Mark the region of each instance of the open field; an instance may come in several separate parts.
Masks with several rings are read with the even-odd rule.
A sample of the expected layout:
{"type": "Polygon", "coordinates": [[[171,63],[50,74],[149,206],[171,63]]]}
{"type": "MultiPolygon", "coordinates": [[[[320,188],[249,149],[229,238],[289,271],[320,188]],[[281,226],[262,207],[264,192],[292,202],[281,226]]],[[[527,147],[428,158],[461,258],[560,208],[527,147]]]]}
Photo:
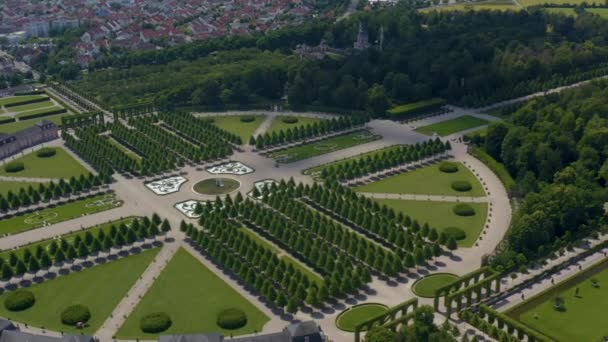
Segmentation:
{"type": "Polygon", "coordinates": [[[381,199],[375,199],[381,204],[386,204],[387,206],[410,216],[421,224],[428,223],[431,227],[435,227],[439,233],[443,232],[447,227],[458,227],[465,231],[467,237],[457,242],[460,247],[472,247],[484,226],[487,214],[487,203],[466,203],[475,209],[475,215],[471,216],[462,216],[456,215],[453,211],[454,206],[458,204],[457,202],[441,202],[421,201],[403,200],[381,199]]]}
{"type": "Polygon", "coordinates": [[[373,141],[382,138],[374,135],[370,132],[364,130],[336,136],[311,143],[308,143],[271,153],[270,157],[275,159],[281,163],[288,163],[297,161],[328,153],[373,141]]]}
{"type": "Polygon", "coordinates": [[[480,197],[486,195],[482,186],[473,173],[462,164],[457,163],[459,171],[455,173],[445,173],[440,171],[438,164],[434,164],[397,175],[388,177],[381,180],[364,185],[355,187],[356,191],[361,192],[411,194],[444,195],[457,196],[469,196],[480,197]],[[473,188],[469,191],[462,192],[452,189],[451,184],[455,181],[466,181],[470,183],[473,188]]]}
{"type": "Polygon", "coordinates": [[[474,10],[472,11],[490,10],[507,11],[505,10],[516,11],[521,10],[521,8],[517,6],[511,1],[499,2],[488,1],[486,2],[464,3],[447,5],[443,6],[431,7],[420,9],[419,11],[423,12],[438,11],[465,11],[474,10]]]}
{"type": "Polygon", "coordinates": [[[336,326],[341,330],[353,332],[358,324],[362,323],[387,311],[388,310],[386,306],[381,304],[371,303],[367,303],[365,304],[358,305],[344,311],[337,317],[336,322],[336,326]]]}
{"type": "MultiPolygon", "coordinates": [[[[0,304],[0,315],[7,318],[34,326],[63,332],[93,334],[101,325],[124,296],[160,249],[156,248],[134,255],[67,275],[35,285],[28,288],[35,294],[36,302],[33,307],[19,312],[10,312],[4,306],[0,304]],[[76,304],[84,305],[88,307],[91,313],[91,318],[87,327],[83,329],[77,329],[61,323],[60,316],[62,311],[67,307],[76,304]]],[[[0,302],[4,302],[8,292],[0,296],[0,302]]]]}
{"type": "Polygon", "coordinates": [[[32,100],[34,99],[47,98],[47,96],[41,95],[27,95],[23,96],[15,96],[3,98],[0,98],[0,106],[3,106],[9,104],[17,103],[19,102],[32,100]]]}
{"type": "Polygon", "coordinates": [[[412,290],[416,295],[427,298],[431,298],[435,296],[435,290],[436,290],[458,279],[458,276],[452,274],[446,273],[435,273],[437,274],[432,274],[419,279],[412,285],[412,290]]]}
{"type": "Polygon", "coordinates": [[[430,135],[437,134],[441,136],[446,136],[462,131],[488,124],[488,121],[473,116],[466,115],[456,118],[439,122],[431,125],[419,127],[414,130],[423,134],[430,135]]]}
{"type": "Polygon", "coordinates": [[[117,337],[121,339],[149,339],[156,338],[158,334],[147,334],[142,332],[139,325],[142,317],[150,313],[165,312],[171,317],[172,325],[161,334],[182,334],[206,332],[220,332],[226,335],[240,335],[262,330],[263,326],[269,319],[253,305],[197,260],[184,249],[180,249],[169,263],[117,333],[117,337]],[[216,325],[216,318],[218,313],[227,308],[239,308],[247,314],[247,323],[244,327],[234,330],[225,330],[216,325]]]}
{"type": "Polygon", "coordinates": [[[272,121],[270,126],[266,132],[270,134],[276,131],[285,130],[289,128],[293,129],[294,127],[305,126],[308,124],[311,124],[323,120],[319,118],[314,118],[299,116],[276,116],[272,121]],[[298,121],[295,123],[286,123],[282,121],[286,118],[296,118],[298,121]]]}
{"type": "Polygon", "coordinates": [[[223,116],[206,117],[209,119],[213,120],[213,123],[220,128],[237,135],[241,137],[243,144],[248,144],[249,139],[257,128],[264,120],[265,116],[260,114],[261,115],[245,115],[241,116],[237,115],[223,116]],[[250,122],[245,122],[241,121],[241,117],[248,117],[250,116],[256,119],[250,122]]]}
{"type": "Polygon", "coordinates": [[[331,166],[336,167],[343,164],[355,160],[359,160],[368,157],[372,157],[378,154],[381,154],[385,152],[389,152],[396,149],[402,145],[394,145],[389,147],[388,147],[373,151],[372,151],[356,156],[340,160],[330,163],[322,165],[317,166],[303,171],[303,173],[307,175],[311,175],[320,173],[323,169],[331,166]]]}
{"type": "Polygon", "coordinates": [[[604,262],[576,275],[528,300],[520,305],[508,311],[508,315],[517,319],[534,329],[559,341],[602,341],[603,337],[608,335],[608,327],[605,323],[605,309],[608,305],[608,262],[604,262]],[[554,308],[555,299],[559,295],[564,301],[564,309],[558,310],[554,308]],[[592,285],[593,278],[598,282],[598,288],[592,285]]]}
{"type": "Polygon", "coordinates": [[[90,174],[88,170],[62,148],[55,148],[56,154],[50,157],[38,157],[35,151],[14,160],[16,162],[22,162],[25,166],[24,170],[17,172],[7,172],[3,166],[0,170],[0,175],[4,176],[38,178],[64,178],[77,177],[83,174],[85,175],[90,174]]]}
{"type": "Polygon", "coordinates": [[[47,224],[56,223],[79,217],[83,215],[108,210],[122,205],[122,201],[118,200],[114,195],[100,195],[91,198],[79,200],[49,208],[36,212],[12,217],[7,219],[0,220],[0,234],[13,234],[40,227],[47,224]]]}

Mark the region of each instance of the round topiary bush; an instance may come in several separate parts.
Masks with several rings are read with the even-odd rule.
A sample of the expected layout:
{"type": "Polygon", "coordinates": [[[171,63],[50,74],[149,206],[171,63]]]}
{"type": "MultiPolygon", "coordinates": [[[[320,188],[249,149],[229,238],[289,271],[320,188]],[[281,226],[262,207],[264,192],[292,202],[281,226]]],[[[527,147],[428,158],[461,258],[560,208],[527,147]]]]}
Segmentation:
{"type": "Polygon", "coordinates": [[[158,333],[166,330],[173,324],[168,314],[161,312],[152,313],[145,316],[141,319],[140,323],[140,327],[143,332],[148,333],[158,333]]]}
{"type": "Polygon", "coordinates": [[[298,118],[294,117],[286,117],[282,119],[282,122],[288,124],[294,124],[298,122],[298,118]]]}
{"type": "Polygon", "coordinates": [[[452,189],[459,192],[464,192],[469,191],[472,189],[472,185],[467,181],[453,181],[451,185],[452,189]]]}
{"type": "Polygon", "coordinates": [[[456,163],[448,162],[443,162],[439,164],[439,169],[441,172],[448,173],[453,173],[458,172],[458,166],[456,163]]]}
{"type": "Polygon", "coordinates": [[[11,162],[5,165],[5,171],[11,173],[18,172],[24,170],[24,164],[21,162],[11,162]]]}
{"type": "Polygon", "coordinates": [[[31,307],[35,304],[35,296],[31,291],[23,289],[19,289],[9,294],[6,298],[4,304],[6,308],[10,311],[22,311],[31,307]]]}
{"type": "Polygon", "coordinates": [[[453,237],[455,240],[460,241],[458,240],[463,240],[467,237],[465,231],[458,227],[449,227],[444,230],[444,231],[448,238],[453,237]]]}
{"type": "Polygon", "coordinates": [[[61,321],[63,324],[75,326],[79,323],[86,323],[91,317],[90,311],[87,306],[81,305],[73,305],[66,308],[61,314],[61,321]]]}
{"type": "Polygon", "coordinates": [[[216,322],[218,326],[224,329],[237,329],[242,327],[246,325],[247,321],[247,317],[245,313],[241,310],[236,308],[231,308],[224,310],[218,314],[217,318],[217,322],[216,322]]]}
{"type": "Polygon", "coordinates": [[[37,157],[42,158],[46,158],[54,156],[57,152],[56,149],[52,148],[43,148],[36,152],[37,157]]]}
{"type": "Polygon", "coordinates": [[[240,119],[241,122],[247,123],[255,121],[255,116],[251,115],[247,115],[249,116],[241,116],[240,119]]]}
{"type": "Polygon", "coordinates": [[[461,216],[474,216],[475,214],[475,209],[469,205],[467,204],[458,204],[453,207],[453,211],[456,215],[461,216]]]}

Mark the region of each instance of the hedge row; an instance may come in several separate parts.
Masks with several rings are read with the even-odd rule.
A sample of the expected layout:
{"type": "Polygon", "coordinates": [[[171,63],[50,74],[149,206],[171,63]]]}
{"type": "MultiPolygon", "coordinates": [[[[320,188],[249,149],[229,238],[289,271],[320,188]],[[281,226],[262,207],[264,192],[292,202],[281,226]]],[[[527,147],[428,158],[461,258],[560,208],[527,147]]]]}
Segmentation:
{"type": "Polygon", "coordinates": [[[4,119],[0,119],[0,124],[3,124],[15,122],[17,120],[14,118],[6,118],[4,119]]]}
{"type": "Polygon", "coordinates": [[[67,113],[67,109],[63,108],[59,109],[48,110],[43,112],[20,116],[19,119],[20,121],[25,120],[54,115],[58,114],[67,113]]]}
{"type": "Polygon", "coordinates": [[[424,113],[440,109],[446,102],[445,100],[437,98],[430,99],[406,104],[394,107],[387,111],[389,117],[402,119],[410,116],[424,113]]]}
{"type": "Polygon", "coordinates": [[[6,104],[3,106],[7,108],[19,106],[36,103],[48,101],[50,99],[47,97],[40,97],[42,98],[38,98],[16,102],[6,104]]]}

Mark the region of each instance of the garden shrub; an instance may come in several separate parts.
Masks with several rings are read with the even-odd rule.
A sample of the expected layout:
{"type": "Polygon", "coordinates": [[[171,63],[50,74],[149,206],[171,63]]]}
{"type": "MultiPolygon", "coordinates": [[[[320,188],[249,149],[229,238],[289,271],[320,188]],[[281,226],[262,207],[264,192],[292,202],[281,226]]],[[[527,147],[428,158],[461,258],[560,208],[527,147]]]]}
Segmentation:
{"type": "Polygon", "coordinates": [[[451,185],[452,189],[456,190],[454,191],[464,192],[469,191],[472,189],[472,185],[467,181],[453,181],[451,185]]]}
{"type": "Polygon", "coordinates": [[[4,304],[6,308],[10,311],[21,311],[27,309],[31,307],[35,304],[35,296],[31,291],[23,289],[19,289],[9,294],[5,300],[4,304]]]}
{"type": "Polygon", "coordinates": [[[224,329],[237,329],[242,327],[246,325],[247,321],[246,314],[242,310],[235,308],[230,308],[225,310],[224,310],[218,314],[217,319],[217,325],[224,329]]]}
{"type": "Polygon", "coordinates": [[[66,308],[61,314],[61,323],[68,325],[75,325],[79,323],[85,323],[91,318],[91,314],[87,306],[79,305],[73,305],[66,308]]]}
{"type": "Polygon", "coordinates": [[[453,211],[456,215],[461,216],[474,216],[475,214],[475,209],[469,205],[467,204],[458,204],[453,207],[453,211]]]}
{"type": "Polygon", "coordinates": [[[282,119],[282,122],[288,124],[294,124],[298,122],[298,118],[294,117],[286,117],[282,119]]]}
{"type": "Polygon", "coordinates": [[[466,238],[466,234],[464,230],[458,227],[447,227],[444,232],[449,237],[447,238],[453,237],[455,240],[460,241],[458,240],[463,240],[466,238]]]}
{"type": "Polygon", "coordinates": [[[24,170],[24,164],[21,162],[11,162],[5,165],[5,171],[8,172],[12,173],[17,172],[24,170]]]}
{"type": "Polygon", "coordinates": [[[448,173],[453,173],[458,172],[458,166],[456,163],[450,162],[443,162],[439,165],[439,169],[441,172],[448,173]]]}
{"type": "Polygon", "coordinates": [[[245,116],[241,116],[240,119],[241,122],[247,123],[255,121],[256,117],[252,115],[249,115],[245,116]]]}
{"type": "Polygon", "coordinates": [[[143,332],[148,333],[158,333],[167,330],[171,326],[172,322],[168,314],[161,312],[152,313],[145,316],[141,319],[140,323],[140,327],[143,332]]]}
{"type": "Polygon", "coordinates": [[[57,152],[56,149],[52,148],[43,148],[36,152],[37,157],[42,158],[46,158],[54,156],[57,152]]]}

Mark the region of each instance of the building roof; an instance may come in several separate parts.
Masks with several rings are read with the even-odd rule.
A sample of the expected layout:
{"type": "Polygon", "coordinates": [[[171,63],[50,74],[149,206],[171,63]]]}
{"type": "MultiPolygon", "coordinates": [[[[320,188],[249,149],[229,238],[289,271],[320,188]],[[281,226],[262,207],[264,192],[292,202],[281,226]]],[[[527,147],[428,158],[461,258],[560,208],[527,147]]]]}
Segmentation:
{"type": "MultiPolygon", "coordinates": [[[[0,334],[2,331],[9,330],[15,330],[16,328],[14,324],[10,321],[5,319],[0,319],[0,334]]],[[[0,134],[0,139],[3,135],[5,134],[0,134]]]]}
{"type": "Polygon", "coordinates": [[[261,335],[244,337],[236,338],[229,341],[231,342],[286,342],[290,342],[289,336],[284,332],[280,332],[278,333],[267,334],[261,335]]]}
{"type": "Polygon", "coordinates": [[[60,338],[41,335],[36,335],[19,331],[6,330],[1,333],[0,338],[0,342],[58,342],[62,340],[60,338]]]}
{"type": "Polygon", "coordinates": [[[160,335],[159,342],[223,342],[223,336],[219,334],[215,333],[207,333],[205,334],[199,334],[177,335],[160,335]]]}
{"type": "Polygon", "coordinates": [[[313,321],[305,321],[307,322],[294,323],[287,326],[284,330],[288,331],[290,336],[293,337],[306,336],[316,334],[321,332],[317,323],[313,321]]]}

